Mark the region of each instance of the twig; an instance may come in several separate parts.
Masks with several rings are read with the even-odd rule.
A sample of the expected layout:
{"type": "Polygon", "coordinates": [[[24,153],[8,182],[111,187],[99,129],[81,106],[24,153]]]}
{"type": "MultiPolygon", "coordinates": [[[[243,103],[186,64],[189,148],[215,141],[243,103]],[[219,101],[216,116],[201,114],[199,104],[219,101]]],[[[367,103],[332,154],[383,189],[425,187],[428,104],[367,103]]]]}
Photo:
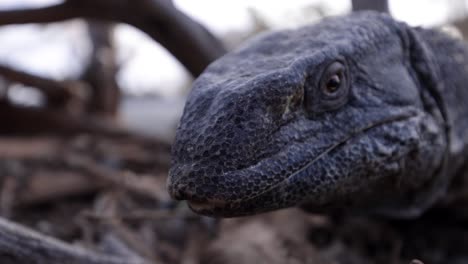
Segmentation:
{"type": "Polygon", "coordinates": [[[4,177],[3,181],[3,185],[0,190],[0,212],[2,216],[6,216],[7,217],[11,215],[11,211],[14,203],[16,199],[15,191],[17,187],[18,183],[17,184],[17,179],[13,177],[4,177]]]}
{"type": "Polygon", "coordinates": [[[75,17],[76,11],[72,9],[70,5],[66,3],[34,9],[24,9],[16,10],[0,11],[0,25],[18,24],[39,23],[46,23],[53,22],[70,19],[75,17]]]}
{"type": "Polygon", "coordinates": [[[83,133],[94,133],[107,135],[116,134],[124,131],[115,129],[115,125],[112,126],[111,122],[101,119],[94,119],[88,116],[77,116],[54,110],[14,105],[5,100],[0,100],[0,119],[4,121],[0,128],[0,134],[12,134],[16,135],[23,134],[58,134],[67,135],[83,133]]]}
{"type": "MultiPolygon", "coordinates": [[[[76,146],[76,140],[69,140],[46,137],[23,138],[19,137],[0,137],[0,176],[5,176],[4,181],[13,176],[17,181],[21,171],[8,169],[14,163],[22,168],[28,167],[30,172],[23,181],[17,183],[19,191],[15,191],[14,206],[25,206],[46,202],[64,197],[97,191],[105,187],[110,183],[154,199],[163,200],[169,199],[165,189],[164,176],[144,175],[135,175],[129,172],[124,172],[101,165],[89,158],[83,157],[82,150],[89,150],[89,144],[94,145],[93,140],[80,147],[76,146]]],[[[167,161],[157,160],[158,152],[153,151],[158,147],[152,147],[152,151],[141,150],[151,142],[137,138],[126,142],[122,148],[113,146],[111,138],[106,138],[105,144],[95,151],[100,155],[107,155],[111,153],[118,156],[123,160],[141,160],[145,163],[156,163],[163,167],[167,166],[167,161]],[[149,159],[150,153],[153,153],[153,158],[149,159]]],[[[122,144],[122,140],[118,139],[119,144],[122,144]]],[[[3,198],[1,201],[8,202],[3,198]]]]}
{"type": "Polygon", "coordinates": [[[137,235],[120,221],[117,219],[110,219],[107,223],[114,231],[117,236],[123,239],[128,246],[134,251],[148,259],[157,259],[158,257],[152,248],[139,239],[137,235]]]}
{"type": "Polygon", "coordinates": [[[17,160],[34,159],[46,157],[56,156],[58,152],[61,148],[64,143],[63,141],[56,138],[48,137],[36,137],[32,138],[16,137],[0,137],[0,160],[4,160],[8,159],[17,160]]]}
{"type": "Polygon", "coordinates": [[[58,81],[38,76],[13,68],[13,67],[0,64],[0,75],[12,82],[17,82],[25,85],[34,87],[44,93],[47,100],[50,105],[60,107],[66,106],[73,101],[84,101],[86,95],[87,85],[78,81],[58,81]]]}
{"type": "Polygon", "coordinates": [[[154,180],[157,177],[144,177],[138,176],[130,172],[122,172],[108,168],[97,163],[90,159],[78,155],[70,154],[65,159],[65,161],[70,167],[78,169],[97,177],[100,179],[138,194],[160,201],[166,201],[170,199],[164,188],[166,187],[159,184],[154,180]]]}
{"type": "Polygon", "coordinates": [[[138,135],[130,132],[115,122],[111,120],[88,115],[82,115],[78,116],[48,109],[14,105],[5,100],[0,100],[0,118],[3,122],[0,125],[0,134],[26,135],[37,134],[74,135],[87,133],[114,138],[130,139],[136,142],[161,145],[163,147],[168,145],[153,138],[138,135]]]}
{"type": "Polygon", "coordinates": [[[113,39],[114,27],[113,23],[93,21],[89,21],[87,24],[88,33],[92,48],[90,59],[82,74],[81,78],[91,85],[91,94],[88,107],[89,112],[111,117],[117,114],[121,94],[119,85],[116,78],[119,68],[117,64],[115,46],[113,39]]]}
{"type": "Polygon", "coordinates": [[[197,76],[203,71],[207,65],[219,57],[223,55],[226,51],[222,43],[205,28],[198,23],[175,8],[173,4],[166,1],[154,0],[141,0],[134,4],[140,10],[136,14],[142,14],[145,16],[135,15],[126,17],[122,21],[133,25],[148,34],[154,39],[159,42],[180,60],[194,76],[197,76]]]}
{"type": "Polygon", "coordinates": [[[28,181],[22,187],[21,191],[16,194],[16,199],[14,205],[19,206],[25,206],[57,200],[62,198],[80,194],[91,193],[103,188],[106,184],[102,181],[96,180],[90,181],[88,177],[75,172],[65,171],[56,171],[40,170],[42,171],[37,171],[28,177],[28,181]]]}
{"type": "Polygon", "coordinates": [[[155,221],[164,221],[174,219],[175,217],[179,218],[183,218],[185,220],[199,220],[200,216],[193,214],[182,214],[174,211],[152,210],[144,210],[140,209],[138,210],[132,210],[125,214],[113,214],[109,215],[107,214],[97,213],[89,211],[84,211],[80,214],[84,217],[89,218],[94,220],[109,221],[116,219],[129,220],[139,220],[144,221],[148,220],[155,221]]]}
{"type": "Polygon", "coordinates": [[[147,262],[142,260],[128,259],[122,259],[122,257],[114,257],[102,255],[89,251],[79,247],[70,245],[50,237],[45,236],[23,226],[11,222],[0,217],[0,257],[3,261],[8,260],[12,263],[21,263],[38,264],[42,263],[59,264],[63,263],[76,264],[84,263],[91,264],[142,264],[147,262]]]}

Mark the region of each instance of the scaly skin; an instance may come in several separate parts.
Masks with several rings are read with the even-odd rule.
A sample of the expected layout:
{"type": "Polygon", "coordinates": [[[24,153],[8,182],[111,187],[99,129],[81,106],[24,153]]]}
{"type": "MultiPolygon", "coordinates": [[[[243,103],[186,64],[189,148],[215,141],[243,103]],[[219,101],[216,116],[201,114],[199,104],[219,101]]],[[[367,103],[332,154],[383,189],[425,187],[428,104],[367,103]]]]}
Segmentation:
{"type": "Polygon", "coordinates": [[[362,12],[341,17],[329,18],[311,26],[263,35],[211,64],[194,83],[181,120],[173,147],[173,161],[168,182],[169,193],[176,199],[186,199],[193,210],[202,214],[227,217],[247,215],[295,206],[300,206],[314,212],[330,212],[336,210],[376,213],[396,217],[416,217],[433,204],[446,192],[448,184],[460,170],[468,154],[467,141],[468,90],[465,86],[468,82],[468,52],[463,43],[439,32],[417,28],[412,28],[385,15],[369,12],[362,12]]]}

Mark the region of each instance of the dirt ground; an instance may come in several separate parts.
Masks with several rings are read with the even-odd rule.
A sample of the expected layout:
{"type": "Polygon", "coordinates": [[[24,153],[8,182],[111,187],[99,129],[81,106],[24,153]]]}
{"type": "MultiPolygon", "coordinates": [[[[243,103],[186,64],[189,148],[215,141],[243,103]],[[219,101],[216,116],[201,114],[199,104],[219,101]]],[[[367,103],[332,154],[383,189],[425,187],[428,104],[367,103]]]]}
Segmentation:
{"type": "Polygon", "coordinates": [[[352,264],[375,263],[389,264],[430,263],[468,263],[468,227],[463,218],[444,209],[436,209],[417,220],[398,221],[357,216],[329,216],[308,214],[298,209],[289,209],[251,217],[228,219],[216,219],[199,216],[191,212],[183,202],[179,203],[172,201],[165,190],[165,180],[169,164],[169,145],[138,138],[111,138],[82,135],[68,138],[46,137],[24,138],[0,138],[0,211],[4,217],[75,245],[79,245],[97,252],[126,257],[137,256],[148,260],[152,263],[201,263],[205,264],[230,263],[335,263],[352,264]]]}

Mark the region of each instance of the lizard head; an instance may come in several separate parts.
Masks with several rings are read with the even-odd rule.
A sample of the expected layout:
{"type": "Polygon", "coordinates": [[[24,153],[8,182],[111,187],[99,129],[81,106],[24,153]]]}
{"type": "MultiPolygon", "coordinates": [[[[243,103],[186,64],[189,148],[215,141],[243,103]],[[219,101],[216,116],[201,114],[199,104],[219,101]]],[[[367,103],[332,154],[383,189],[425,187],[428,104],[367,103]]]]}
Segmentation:
{"type": "Polygon", "coordinates": [[[281,31],[261,36],[215,62],[195,81],[184,110],[173,147],[173,159],[168,182],[169,193],[176,199],[186,200],[194,211],[208,215],[228,217],[246,215],[294,206],[302,206],[317,212],[354,208],[400,210],[415,199],[413,194],[427,185],[442,163],[444,147],[444,132],[440,125],[440,115],[430,95],[425,99],[419,74],[412,58],[408,47],[421,53],[421,49],[416,49],[405,31],[411,28],[384,15],[366,12],[346,16],[326,19],[318,24],[294,30],[281,31]]]}

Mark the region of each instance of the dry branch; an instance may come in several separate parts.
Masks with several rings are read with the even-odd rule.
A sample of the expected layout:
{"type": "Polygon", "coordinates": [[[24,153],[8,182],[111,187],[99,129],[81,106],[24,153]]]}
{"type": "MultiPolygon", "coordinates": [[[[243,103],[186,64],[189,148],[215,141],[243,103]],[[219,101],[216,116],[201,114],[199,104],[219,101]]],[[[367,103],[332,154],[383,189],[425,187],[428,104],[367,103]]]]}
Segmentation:
{"type": "Polygon", "coordinates": [[[94,134],[100,136],[105,136],[111,138],[129,139],[138,142],[150,144],[156,144],[163,147],[168,145],[153,138],[133,134],[117,123],[107,119],[88,115],[80,116],[70,114],[49,109],[14,105],[5,100],[0,100],[0,118],[3,122],[0,126],[0,134],[7,135],[25,135],[46,134],[67,136],[65,135],[94,134]]]}
{"type": "Polygon", "coordinates": [[[99,179],[108,183],[121,187],[121,188],[137,194],[160,201],[165,201],[169,200],[169,196],[165,190],[165,186],[157,182],[156,177],[142,176],[138,176],[130,172],[123,172],[111,169],[101,165],[86,157],[75,155],[68,155],[65,162],[66,162],[68,166],[78,169],[99,179]]]}
{"type": "Polygon", "coordinates": [[[67,135],[83,133],[95,133],[103,135],[119,133],[113,130],[114,126],[104,120],[96,119],[89,117],[82,117],[48,109],[30,107],[13,105],[7,101],[0,101],[0,119],[5,122],[0,126],[0,134],[36,134],[38,133],[59,134],[67,135]]]}
{"type": "Polygon", "coordinates": [[[15,190],[4,193],[9,195],[6,200],[14,200],[13,206],[25,206],[51,201],[65,197],[94,192],[109,186],[116,186],[157,200],[164,201],[169,199],[165,187],[165,175],[136,175],[129,172],[120,171],[100,164],[87,156],[91,155],[106,156],[112,153],[119,156],[122,161],[128,161],[141,160],[145,163],[162,163],[158,166],[166,167],[168,161],[158,160],[159,152],[164,150],[151,147],[151,150],[144,150],[151,142],[136,138],[137,142],[130,140],[121,148],[122,140],[118,138],[118,147],[114,147],[110,138],[99,140],[101,147],[90,151],[89,145],[97,145],[91,142],[83,143],[84,137],[79,137],[72,140],[59,139],[52,137],[37,137],[33,138],[11,137],[1,137],[0,142],[0,176],[3,181],[20,181],[15,184],[21,188],[20,193],[15,190]],[[28,170],[27,175],[21,176],[26,166],[28,170]],[[41,161],[41,165],[37,166],[37,161],[41,161]],[[82,153],[83,149],[88,151],[82,153]]]}
{"type": "Polygon", "coordinates": [[[0,258],[3,263],[18,263],[39,264],[44,263],[57,264],[61,263],[78,264],[84,263],[91,264],[142,264],[147,262],[143,260],[131,259],[124,259],[121,257],[114,257],[102,255],[89,251],[79,247],[70,245],[50,237],[45,236],[27,228],[11,222],[5,219],[0,218],[0,258]]]}
{"type": "Polygon", "coordinates": [[[65,3],[36,9],[24,9],[16,10],[0,11],[0,25],[18,24],[39,23],[46,23],[59,21],[68,19],[73,18],[76,11],[71,9],[69,5],[65,3]]]}
{"type": "Polygon", "coordinates": [[[123,214],[108,215],[100,213],[96,213],[88,211],[84,211],[81,215],[84,217],[89,218],[95,220],[105,221],[109,221],[113,219],[129,220],[136,221],[134,220],[147,221],[149,220],[154,221],[168,221],[172,219],[178,218],[182,218],[185,220],[199,220],[200,216],[190,213],[185,214],[176,211],[160,210],[153,210],[135,209],[123,214]]]}
{"type": "Polygon", "coordinates": [[[54,138],[46,137],[28,138],[12,137],[0,137],[0,160],[18,160],[33,159],[55,156],[60,150],[63,144],[62,140],[54,138]]]}
{"type": "Polygon", "coordinates": [[[117,81],[118,67],[116,60],[116,56],[115,47],[113,39],[114,28],[115,24],[106,22],[89,21],[87,24],[89,38],[92,46],[92,50],[90,59],[82,75],[82,79],[89,83],[91,88],[91,94],[88,107],[89,112],[105,116],[112,117],[116,115],[118,110],[120,99],[120,88],[117,81]]]}
{"type": "MultiPolygon", "coordinates": [[[[140,29],[167,48],[194,76],[199,75],[209,63],[224,53],[224,48],[217,39],[202,26],[178,10],[168,0],[68,0],[61,4],[36,9],[0,11],[0,25],[55,22],[76,18],[92,19],[127,23],[140,29]]],[[[64,171],[57,170],[55,175],[48,173],[47,169],[38,174],[33,174],[30,183],[24,190],[29,196],[14,193],[15,184],[7,185],[1,190],[6,202],[0,206],[7,207],[18,204],[50,199],[100,186],[112,184],[135,193],[163,201],[169,199],[163,185],[150,177],[139,176],[110,168],[80,154],[76,154],[74,149],[68,152],[59,142],[50,146],[45,146],[44,151],[53,157],[64,154],[56,160],[64,161],[62,165],[74,171],[68,174],[64,171]],[[95,176],[98,180],[92,181],[95,185],[88,185],[79,175],[95,176]],[[60,180],[50,179],[59,176],[60,180]]],[[[44,133],[49,134],[74,135],[82,133],[125,139],[136,139],[140,142],[148,141],[152,147],[156,141],[132,135],[112,122],[103,119],[74,115],[49,109],[34,108],[13,105],[6,100],[0,100],[0,118],[3,122],[0,126],[0,134],[25,134],[32,135],[44,133]]],[[[6,263],[94,263],[98,264],[129,263],[148,263],[137,257],[130,259],[102,255],[64,243],[4,219],[0,218],[0,259],[6,263]]],[[[75,88],[70,88],[70,83],[52,81],[6,67],[0,67],[0,72],[6,79],[32,86],[42,91],[50,101],[65,101],[74,96],[75,88]]],[[[24,155],[31,157],[38,154],[36,149],[28,152],[14,151],[5,155],[19,156],[24,155]]],[[[153,255],[148,249],[139,250],[149,256],[153,255]]],[[[130,235],[128,241],[138,241],[136,237],[130,235]]],[[[164,143],[157,146],[164,147],[164,143]]]]}
{"type": "Polygon", "coordinates": [[[83,101],[86,94],[87,85],[78,81],[58,81],[38,76],[19,70],[15,69],[10,66],[0,65],[0,76],[12,82],[17,82],[25,85],[34,87],[42,92],[46,98],[49,106],[56,107],[66,107],[73,101],[83,101]]]}
{"type": "Polygon", "coordinates": [[[226,52],[223,46],[209,31],[186,15],[175,8],[170,2],[162,0],[123,0],[119,1],[107,0],[70,0],[63,3],[43,8],[19,10],[0,11],[0,25],[56,22],[76,18],[82,18],[103,20],[127,23],[136,27],[143,31],[170,51],[194,76],[198,76],[208,64],[226,52]]]}
{"type": "Polygon", "coordinates": [[[79,173],[63,170],[56,170],[52,171],[48,170],[39,170],[28,176],[28,182],[20,187],[24,188],[16,194],[14,201],[14,205],[19,206],[28,206],[44,202],[61,200],[66,197],[94,192],[104,187],[105,185],[104,181],[95,180],[91,180],[87,177],[79,173]]]}
{"type": "Polygon", "coordinates": [[[197,76],[203,71],[207,65],[225,53],[225,49],[219,40],[214,37],[208,30],[175,8],[172,4],[167,1],[147,0],[140,0],[138,5],[135,1],[135,6],[139,8],[139,11],[127,17],[122,21],[130,24],[140,29],[148,34],[165,47],[181,61],[194,76],[197,76]],[[145,15],[140,17],[139,13],[145,15]]]}

